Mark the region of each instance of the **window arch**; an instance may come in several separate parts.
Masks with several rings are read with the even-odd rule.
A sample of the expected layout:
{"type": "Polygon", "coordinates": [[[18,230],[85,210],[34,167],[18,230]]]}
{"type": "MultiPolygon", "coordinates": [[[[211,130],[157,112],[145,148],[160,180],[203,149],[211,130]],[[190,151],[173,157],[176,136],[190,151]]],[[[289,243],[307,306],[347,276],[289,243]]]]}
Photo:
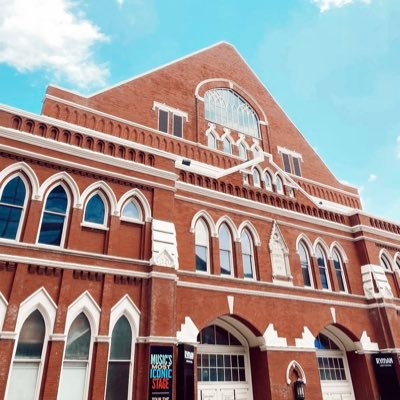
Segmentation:
{"type": "Polygon", "coordinates": [[[38,243],[56,246],[63,246],[66,227],[66,222],[69,205],[69,197],[62,184],[57,184],[49,193],[46,200],[44,210],[42,216],[41,226],[39,232],[38,243]]]}
{"type": "Polygon", "coordinates": [[[209,132],[207,137],[208,143],[208,147],[212,149],[216,149],[217,147],[217,140],[215,135],[211,132],[209,132]]]}
{"type": "Polygon", "coordinates": [[[247,154],[247,149],[244,143],[240,143],[238,147],[239,155],[239,157],[246,160],[248,159],[247,154]]]}
{"type": "Polygon", "coordinates": [[[313,283],[311,269],[311,264],[310,259],[309,252],[306,245],[301,241],[298,244],[298,252],[299,254],[302,271],[304,286],[307,287],[313,287],[313,283]]]}
{"type": "Polygon", "coordinates": [[[92,342],[92,333],[89,321],[84,312],[81,312],[74,320],[71,325],[68,333],[61,375],[58,400],[83,399],[86,397],[89,372],[89,356],[91,352],[92,342]]]}
{"type": "Polygon", "coordinates": [[[386,272],[392,272],[392,264],[389,257],[386,253],[382,252],[380,256],[380,263],[382,267],[385,271],[386,272]]]}
{"type": "Polygon", "coordinates": [[[39,310],[34,310],[28,317],[23,324],[20,332],[16,348],[14,359],[12,366],[9,385],[7,395],[7,400],[28,400],[37,398],[40,388],[41,372],[43,364],[44,349],[46,333],[46,327],[44,319],[39,310]]]}
{"type": "Polygon", "coordinates": [[[221,125],[242,133],[258,138],[259,136],[259,124],[257,116],[252,107],[237,93],[230,89],[216,88],[207,91],[204,96],[205,106],[205,118],[211,122],[215,122],[221,125]]]}
{"type": "Polygon", "coordinates": [[[249,232],[246,229],[241,232],[241,241],[242,257],[243,269],[244,277],[254,279],[256,278],[255,273],[255,265],[254,250],[254,246],[252,238],[249,232]]]}
{"type": "Polygon", "coordinates": [[[332,255],[337,281],[339,286],[339,290],[343,292],[347,292],[347,286],[344,271],[344,264],[342,258],[339,253],[337,249],[333,249],[332,255]]]}
{"type": "Polygon", "coordinates": [[[200,218],[196,223],[195,228],[195,245],[196,267],[196,271],[205,272],[209,271],[209,231],[207,225],[204,220],[200,218]]]}
{"type": "Polygon", "coordinates": [[[126,399],[130,398],[129,393],[131,365],[132,363],[132,330],[128,320],[124,315],[119,318],[114,327],[112,332],[107,375],[106,400],[122,399],[126,399]]]}
{"type": "Polygon", "coordinates": [[[21,229],[24,211],[27,200],[27,186],[26,182],[22,176],[18,175],[12,177],[5,182],[0,192],[0,238],[14,240],[18,239],[21,229]]]}
{"type": "Polygon", "coordinates": [[[223,152],[227,154],[232,154],[232,146],[231,142],[228,137],[225,137],[223,140],[223,152]]]}
{"type": "Polygon", "coordinates": [[[106,226],[107,224],[108,209],[107,204],[101,192],[95,192],[89,199],[86,204],[84,215],[84,222],[91,225],[93,224],[97,225],[106,226]]]}
{"type": "Polygon", "coordinates": [[[323,290],[324,289],[330,289],[330,284],[329,275],[327,267],[327,263],[325,254],[320,245],[319,244],[316,248],[316,255],[319,272],[320,277],[323,290]]]}
{"type": "Polygon", "coordinates": [[[142,222],[143,220],[142,211],[139,203],[137,202],[135,198],[130,198],[125,204],[122,209],[121,214],[121,220],[122,220],[130,222],[142,222]]]}
{"type": "Polygon", "coordinates": [[[257,168],[254,168],[253,171],[253,185],[257,187],[261,187],[261,177],[260,173],[257,168]]]}
{"type": "Polygon", "coordinates": [[[229,229],[225,223],[222,223],[219,229],[219,244],[220,266],[220,271],[221,275],[233,275],[233,270],[232,265],[233,267],[232,243],[232,238],[231,233],[229,229]]]}
{"type": "Polygon", "coordinates": [[[282,179],[278,174],[275,178],[275,182],[276,192],[279,194],[284,194],[283,180],[282,179]]]}

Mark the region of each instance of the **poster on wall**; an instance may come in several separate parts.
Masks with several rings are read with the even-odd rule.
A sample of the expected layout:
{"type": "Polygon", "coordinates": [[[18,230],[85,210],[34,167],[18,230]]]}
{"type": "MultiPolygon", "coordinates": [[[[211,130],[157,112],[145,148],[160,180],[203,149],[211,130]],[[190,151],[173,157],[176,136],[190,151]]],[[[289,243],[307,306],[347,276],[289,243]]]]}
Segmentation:
{"type": "Polygon", "coordinates": [[[173,346],[150,346],[149,385],[149,400],[172,400],[173,369],[173,346]]]}
{"type": "Polygon", "coordinates": [[[193,345],[185,344],[179,344],[178,349],[178,357],[177,380],[176,384],[177,388],[177,400],[194,400],[195,396],[194,378],[195,356],[195,349],[193,345]]]}

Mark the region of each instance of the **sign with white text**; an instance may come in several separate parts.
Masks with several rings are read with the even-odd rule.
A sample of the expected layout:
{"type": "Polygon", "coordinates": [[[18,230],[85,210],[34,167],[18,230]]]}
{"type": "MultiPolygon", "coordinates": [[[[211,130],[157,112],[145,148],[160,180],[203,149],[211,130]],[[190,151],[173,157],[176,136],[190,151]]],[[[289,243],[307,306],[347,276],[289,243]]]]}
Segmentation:
{"type": "Polygon", "coordinates": [[[149,382],[149,400],[172,400],[173,378],[173,346],[151,346],[150,349],[149,382]]]}

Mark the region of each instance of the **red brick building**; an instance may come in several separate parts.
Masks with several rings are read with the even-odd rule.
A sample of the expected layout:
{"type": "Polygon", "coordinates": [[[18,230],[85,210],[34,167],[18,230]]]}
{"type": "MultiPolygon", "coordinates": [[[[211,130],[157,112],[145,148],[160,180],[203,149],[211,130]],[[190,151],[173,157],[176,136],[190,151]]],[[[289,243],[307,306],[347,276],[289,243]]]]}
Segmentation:
{"type": "Polygon", "coordinates": [[[41,116],[2,105],[0,118],[0,399],[169,399],[236,400],[295,399],[295,383],[304,389],[306,399],[398,399],[400,335],[400,226],[363,212],[357,190],[337,180],[231,44],[221,43],[87,97],[53,86],[47,88],[41,116]]]}

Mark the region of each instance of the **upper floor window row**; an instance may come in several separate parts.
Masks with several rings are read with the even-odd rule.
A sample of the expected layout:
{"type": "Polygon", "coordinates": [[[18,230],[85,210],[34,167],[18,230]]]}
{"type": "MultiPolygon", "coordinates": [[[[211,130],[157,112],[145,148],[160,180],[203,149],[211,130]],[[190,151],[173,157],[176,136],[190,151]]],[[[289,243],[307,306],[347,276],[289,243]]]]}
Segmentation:
{"type": "Polygon", "coordinates": [[[300,164],[302,160],[302,158],[301,154],[286,149],[279,146],[278,147],[278,152],[281,153],[282,157],[283,164],[285,172],[299,176],[302,176],[300,164]]]}
{"type": "Polygon", "coordinates": [[[211,122],[214,122],[238,132],[243,133],[258,138],[260,137],[259,128],[259,122],[256,114],[252,107],[237,93],[230,89],[216,88],[218,89],[212,89],[206,92],[204,97],[205,105],[205,118],[211,122]]]}
{"type": "Polygon", "coordinates": [[[158,111],[158,130],[165,133],[169,133],[176,137],[183,138],[183,126],[185,121],[187,121],[188,117],[187,113],[175,108],[154,101],[153,109],[158,111]]]}

